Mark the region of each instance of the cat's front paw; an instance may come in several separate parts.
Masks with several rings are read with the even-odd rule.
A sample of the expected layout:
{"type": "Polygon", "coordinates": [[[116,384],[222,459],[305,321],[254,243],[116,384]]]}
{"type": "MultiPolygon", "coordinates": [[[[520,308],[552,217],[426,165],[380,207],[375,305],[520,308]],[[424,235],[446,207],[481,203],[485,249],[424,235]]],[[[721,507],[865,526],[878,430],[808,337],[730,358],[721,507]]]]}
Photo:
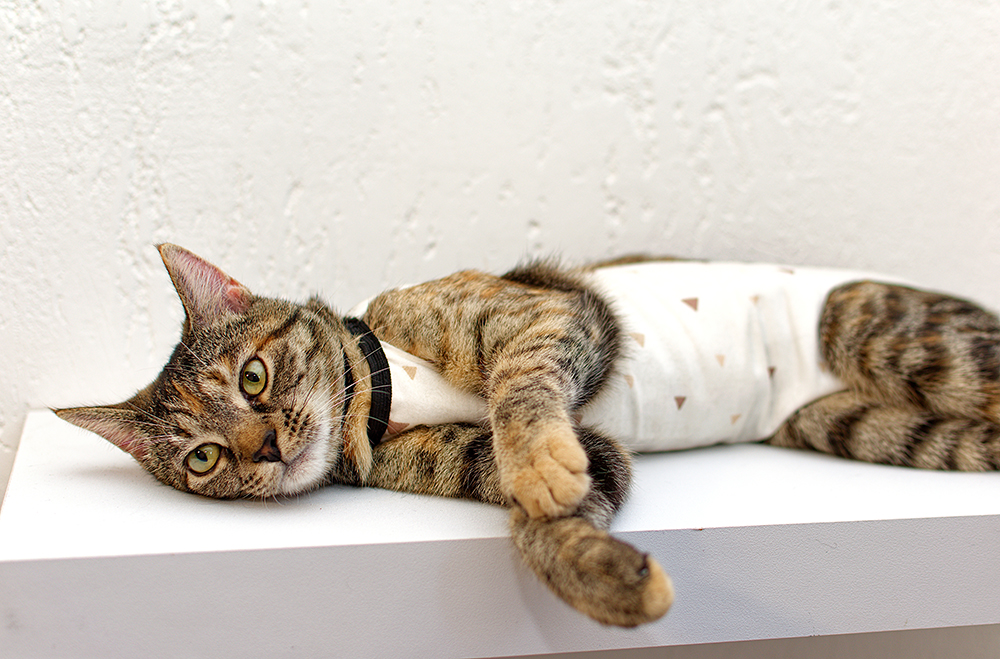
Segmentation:
{"type": "Polygon", "coordinates": [[[567,427],[536,437],[527,448],[514,458],[501,467],[501,486],[506,494],[518,502],[532,518],[557,518],[572,514],[589,490],[591,481],[587,472],[588,458],[572,429],[567,427]]]}
{"type": "Polygon", "coordinates": [[[553,592],[573,607],[603,624],[631,627],[657,620],[667,612],[673,602],[674,592],[670,578],[652,557],[594,527],[588,520],[576,516],[553,520],[530,519],[521,508],[514,507],[511,516],[512,538],[528,565],[553,592]]]}

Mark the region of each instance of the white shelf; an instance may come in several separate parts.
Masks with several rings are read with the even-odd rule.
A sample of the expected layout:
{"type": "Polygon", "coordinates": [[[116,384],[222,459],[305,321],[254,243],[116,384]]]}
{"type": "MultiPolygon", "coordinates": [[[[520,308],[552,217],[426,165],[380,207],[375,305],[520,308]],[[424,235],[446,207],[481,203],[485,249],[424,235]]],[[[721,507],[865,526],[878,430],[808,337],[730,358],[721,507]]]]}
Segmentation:
{"type": "Polygon", "coordinates": [[[607,629],[581,616],[551,596],[520,563],[506,536],[506,512],[482,504],[336,486],[288,501],[215,501],[184,494],[157,483],[127,456],[99,438],[62,422],[49,412],[30,413],[0,515],[0,653],[5,657],[449,656],[469,657],[641,647],[993,623],[1000,622],[1000,474],[937,473],[861,464],[815,454],[748,445],[639,457],[634,493],[613,527],[620,536],[654,554],[673,577],[678,600],[663,621],[634,630],[607,629]]]}

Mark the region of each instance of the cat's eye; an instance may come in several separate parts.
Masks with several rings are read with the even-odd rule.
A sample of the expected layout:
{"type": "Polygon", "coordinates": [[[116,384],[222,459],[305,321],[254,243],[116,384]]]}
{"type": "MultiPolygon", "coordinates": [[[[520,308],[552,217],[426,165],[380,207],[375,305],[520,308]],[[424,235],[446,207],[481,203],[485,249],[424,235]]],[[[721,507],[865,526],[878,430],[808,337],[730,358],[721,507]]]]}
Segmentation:
{"type": "Polygon", "coordinates": [[[250,396],[255,396],[261,393],[265,388],[267,381],[267,375],[265,367],[262,361],[257,358],[252,359],[243,367],[241,377],[241,388],[244,393],[250,396]]]}
{"type": "Polygon", "coordinates": [[[214,468],[218,461],[221,454],[221,450],[219,444],[202,444],[188,454],[186,462],[189,469],[195,473],[201,475],[206,474],[214,468]]]}

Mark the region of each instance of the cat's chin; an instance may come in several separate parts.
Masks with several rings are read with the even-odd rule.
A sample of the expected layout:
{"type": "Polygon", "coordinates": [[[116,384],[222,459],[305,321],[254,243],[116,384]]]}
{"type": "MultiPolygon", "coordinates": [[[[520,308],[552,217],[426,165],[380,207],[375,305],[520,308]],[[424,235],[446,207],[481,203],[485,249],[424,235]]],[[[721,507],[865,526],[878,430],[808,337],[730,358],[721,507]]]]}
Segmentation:
{"type": "Polygon", "coordinates": [[[328,466],[327,457],[329,438],[318,432],[318,438],[308,444],[288,463],[283,472],[278,487],[278,494],[287,496],[300,494],[318,487],[326,481],[328,466]]]}

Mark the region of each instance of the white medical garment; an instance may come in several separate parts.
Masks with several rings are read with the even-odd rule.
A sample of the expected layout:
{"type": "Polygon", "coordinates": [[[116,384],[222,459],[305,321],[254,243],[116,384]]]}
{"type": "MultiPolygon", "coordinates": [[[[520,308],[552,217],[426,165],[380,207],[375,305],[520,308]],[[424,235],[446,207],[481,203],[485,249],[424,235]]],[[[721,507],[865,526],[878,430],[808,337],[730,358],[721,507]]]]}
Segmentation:
{"type": "MultiPolygon", "coordinates": [[[[607,296],[623,323],[626,352],[605,390],[581,410],[583,425],[601,429],[636,451],[659,451],[764,439],[774,433],[786,417],[806,404],[845,386],[824,368],[819,351],[818,322],[826,298],[831,289],[851,281],[886,278],[852,271],[759,264],[693,262],[653,262],[598,269],[592,276],[596,288],[607,296]]],[[[391,370],[392,396],[389,434],[395,434],[414,425],[464,421],[482,423],[488,418],[485,400],[450,386],[430,364],[383,342],[391,370]]],[[[361,315],[367,303],[351,311],[361,315]]]]}

